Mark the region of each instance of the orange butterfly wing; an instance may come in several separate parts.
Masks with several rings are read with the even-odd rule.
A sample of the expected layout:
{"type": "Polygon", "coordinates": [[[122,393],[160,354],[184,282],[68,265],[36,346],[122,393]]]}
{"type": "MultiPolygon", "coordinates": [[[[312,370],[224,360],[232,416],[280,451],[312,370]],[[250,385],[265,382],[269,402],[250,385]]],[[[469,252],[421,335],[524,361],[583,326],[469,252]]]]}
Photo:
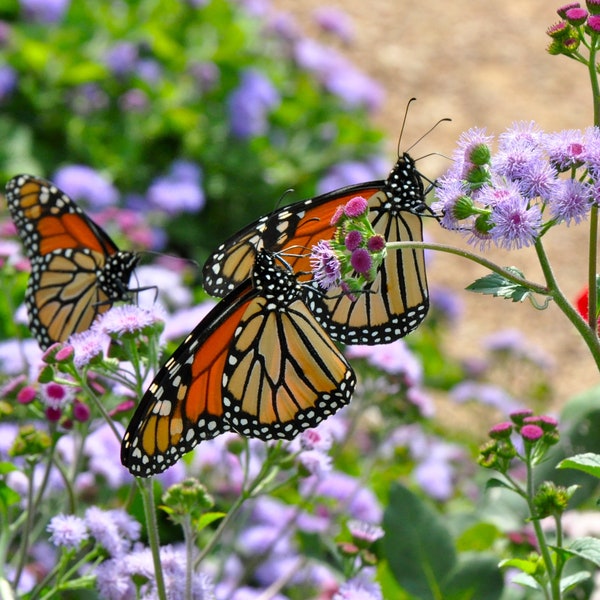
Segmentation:
{"type": "Polygon", "coordinates": [[[348,402],[355,385],[355,375],[346,360],[307,308],[303,290],[291,272],[280,269],[271,253],[259,252],[252,278],[237,288],[217,305],[191,333],[162,368],[145,394],[128,427],[122,444],[121,461],[133,474],[144,477],[163,471],[200,442],[230,430],[263,440],[292,438],[303,430],[314,426],[348,402]]]}
{"type": "MultiPolygon", "coordinates": [[[[310,282],[312,278],[309,255],[313,245],[333,237],[335,227],[330,224],[337,207],[358,195],[368,199],[370,219],[375,231],[383,236],[387,242],[402,241],[423,241],[421,214],[428,210],[424,200],[425,194],[422,181],[409,155],[403,154],[385,181],[377,181],[351,186],[282,208],[246,227],[222,244],[208,259],[203,270],[205,289],[210,293],[219,296],[231,289],[240,279],[249,275],[257,251],[261,248],[283,253],[301,282],[310,282]]],[[[308,292],[309,306],[330,335],[338,341],[349,344],[378,344],[391,342],[413,331],[427,314],[429,303],[423,250],[389,251],[374,282],[367,286],[354,302],[344,295],[339,288],[326,293],[311,282],[312,290],[308,292]]]]}
{"type": "Polygon", "coordinates": [[[108,310],[114,301],[128,298],[128,280],[139,258],[136,254],[120,251],[104,231],[86,216],[70,198],[48,181],[28,175],[19,175],[9,181],[6,188],[9,209],[31,263],[31,273],[25,298],[30,320],[30,328],[43,349],[57,341],[64,341],[73,333],[88,329],[98,315],[108,310]]]}

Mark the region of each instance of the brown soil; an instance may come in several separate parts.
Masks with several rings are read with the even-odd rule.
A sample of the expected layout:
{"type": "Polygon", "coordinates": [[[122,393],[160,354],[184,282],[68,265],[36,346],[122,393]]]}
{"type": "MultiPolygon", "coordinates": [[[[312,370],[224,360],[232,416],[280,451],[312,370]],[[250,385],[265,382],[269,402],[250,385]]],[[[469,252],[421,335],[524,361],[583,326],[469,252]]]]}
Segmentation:
{"type": "MultiPolygon", "coordinates": [[[[350,45],[337,45],[344,54],[385,87],[388,98],[375,120],[389,132],[390,166],[394,158],[407,100],[414,95],[419,100],[411,107],[401,146],[406,149],[442,117],[451,117],[452,123],[441,124],[410,152],[415,157],[437,152],[419,163],[419,169],[433,179],[450,166],[448,158],[460,133],[476,125],[496,134],[517,120],[534,120],[546,131],[585,127],[592,124],[591,94],[585,67],[564,57],[550,56],[545,50],[549,42],[545,29],[558,20],[555,9],[562,4],[545,1],[509,2],[502,0],[415,3],[402,0],[336,0],[326,4],[344,10],[354,19],[355,39],[350,45]]],[[[460,291],[467,311],[454,333],[453,352],[458,356],[478,356],[483,336],[503,329],[516,328],[525,333],[531,344],[543,348],[555,361],[550,383],[556,388],[558,403],[599,383],[598,372],[586,346],[556,306],[537,312],[528,302],[522,304],[460,291]]],[[[555,228],[547,237],[546,247],[561,286],[569,297],[574,297],[586,282],[587,225],[555,228]]],[[[430,258],[429,284],[448,286],[458,291],[486,272],[472,262],[437,252],[430,258]]],[[[322,0],[273,0],[274,6],[295,16],[304,32],[332,43],[333,38],[317,31],[312,19],[314,9],[323,5],[322,0]]],[[[503,265],[514,265],[530,279],[543,282],[534,251],[490,252],[488,257],[503,265]]],[[[425,233],[432,240],[464,247],[465,243],[459,235],[444,231],[431,221],[425,233]]]]}

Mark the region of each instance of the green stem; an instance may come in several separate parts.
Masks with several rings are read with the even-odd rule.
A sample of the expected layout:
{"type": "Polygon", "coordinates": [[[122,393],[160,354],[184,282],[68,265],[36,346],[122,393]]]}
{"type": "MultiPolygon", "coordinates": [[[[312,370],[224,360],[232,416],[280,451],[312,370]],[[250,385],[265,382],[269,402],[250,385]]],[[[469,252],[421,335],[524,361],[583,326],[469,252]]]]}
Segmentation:
{"type": "Polygon", "coordinates": [[[594,120],[594,125],[599,126],[600,124],[600,88],[596,68],[596,61],[595,57],[597,52],[597,43],[598,37],[597,35],[593,35],[590,41],[589,54],[588,60],[586,62],[588,69],[592,91],[593,98],[594,120]]]}
{"type": "Polygon", "coordinates": [[[142,498],[145,518],[146,528],[154,566],[157,591],[159,600],[167,600],[165,585],[160,556],[160,543],[158,533],[158,527],[156,517],[156,509],[154,500],[153,485],[153,478],[144,479],[136,478],[136,482],[140,491],[142,498]]]}
{"type": "Polygon", "coordinates": [[[471,252],[451,246],[436,243],[409,241],[395,242],[385,244],[388,250],[399,250],[411,248],[432,250],[444,252],[462,257],[472,261],[500,275],[506,279],[516,284],[526,287],[531,291],[538,294],[547,296],[551,295],[547,287],[517,276],[514,272],[499,266],[491,261],[471,252]]]}
{"type": "Polygon", "coordinates": [[[563,313],[571,322],[580,334],[587,345],[594,359],[599,370],[600,370],[600,340],[597,335],[596,330],[589,327],[586,321],[576,310],[566,297],[560,288],[557,282],[541,241],[538,237],[535,244],[536,251],[551,297],[563,313]]]}
{"type": "Polygon", "coordinates": [[[453,254],[472,261],[500,275],[510,281],[524,287],[537,294],[551,297],[560,309],[573,324],[586,343],[600,372],[600,342],[595,329],[591,329],[571,304],[559,288],[542,245],[541,241],[538,237],[535,246],[546,281],[546,286],[518,277],[515,273],[501,267],[489,260],[468,251],[441,244],[411,241],[387,243],[388,250],[398,250],[411,248],[428,249],[453,254]]]}
{"type": "Polygon", "coordinates": [[[590,220],[588,278],[588,324],[590,329],[597,334],[598,322],[598,312],[597,314],[598,299],[597,294],[598,288],[596,280],[597,276],[598,244],[598,205],[594,204],[591,209],[590,216],[590,220]]]}
{"type": "Polygon", "coordinates": [[[560,583],[557,577],[555,566],[542,529],[540,519],[536,517],[536,512],[533,501],[535,490],[531,449],[527,449],[527,457],[525,461],[527,472],[527,479],[526,484],[527,492],[526,499],[531,519],[544,563],[550,584],[552,600],[560,600],[561,596],[560,589],[560,583]]]}

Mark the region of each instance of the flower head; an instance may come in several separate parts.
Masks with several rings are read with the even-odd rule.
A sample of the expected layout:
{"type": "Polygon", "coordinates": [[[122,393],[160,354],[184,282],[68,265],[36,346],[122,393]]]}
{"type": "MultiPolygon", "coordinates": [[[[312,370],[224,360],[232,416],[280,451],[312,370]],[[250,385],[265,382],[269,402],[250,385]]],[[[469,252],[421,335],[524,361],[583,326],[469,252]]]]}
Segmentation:
{"type": "Polygon", "coordinates": [[[231,94],[228,101],[230,128],[232,135],[238,138],[245,139],[265,134],[268,128],[268,114],[279,105],[281,100],[279,93],[265,74],[255,69],[248,69],[242,73],[240,84],[231,94]]]}
{"type": "Polygon", "coordinates": [[[341,281],[341,267],[339,259],[328,241],[320,240],[312,249],[310,257],[310,263],[314,274],[314,278],[317,283],[322,289],[327,290],[333,287],[339,286],[341,281]]]}
{"type": "Polygon", "coordinates": [[[113,205],[117,202],[119,195],[117,190],[107,179],[107,178],[92,168],[84,165],[72,165],[63,167],[56,172],[53,179],[57,187],[63,190],[75,200],[85,200],[92,206],[96,208],[103,208],[107,206],[113,205]]]}
{"type": "Polygon", "coordinates": [[[499,193],[495,192],[496,197],[492,207],[492,212],[489,220],[493,227],[489,233],[497,245],[509,249],[532,245],[540,232],[542,221],[541,211],[537,205],[529,206],[526,200],[513,188],[507,187],[499,193]]]}
{"type": "Polygon", "coordinates": [[[104,333],[97,328],[93,328],[83,332],[72,334],[69,339],[69,343],[74,352],[74,364],[79,369],[90,364],[95,359],[101,357],[107,352],[110,342],[110,338],[104,333]]]}
{"type": "Polygon", "coordinates": [[[112,334],[119,335],[136,333],[163,321],[163,317],[160,309],[152,309],[144,308],[133,305],[123,305],[114,307],[107,311],[97,323],[95,327],[100,331],[106,334],[112,334]]]}
{"type": "Polygon", "coordinates": [[[74,515],[69,515],[59,514],[51,519],[46,530],[51,534],[49,539],[52,544],[56,546],[62,546],[66,548],[77,548],[90,537],[84,520],[74,515]]]}

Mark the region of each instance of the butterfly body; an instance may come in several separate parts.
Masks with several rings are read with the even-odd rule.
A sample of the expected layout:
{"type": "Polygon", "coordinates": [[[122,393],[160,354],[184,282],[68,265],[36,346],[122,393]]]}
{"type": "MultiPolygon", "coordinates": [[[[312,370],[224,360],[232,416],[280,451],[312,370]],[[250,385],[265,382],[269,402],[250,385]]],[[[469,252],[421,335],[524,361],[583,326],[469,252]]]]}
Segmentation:
{"type": "Polygon", "coordinates": [[[246,227],[222,244],[206,262],[203,272],[205,291],[221,297],[249,275],[257,251],[263,248],[284,254],[301,282],[309,283],[308,300],[310,308],[331,337],[346,344],[379,344],[391,342],[412,332],[427,315],[429,304],[423,251],[418,249],[393,250],[388,252],[375,280],[360,293],[355,302],[343,294],[339,288],[324,292],[312,281],[309,255],[312,246],[324,239],[331,239],[336,231],[331,220],[338,207],[359,194],[368,201],[369,219],[374,228],[387,242],[404,241],[423,241],[422,217],[429,209],[425,203],[423,182],[412,158],[406,152],[398,160],[387,179],[354,185],[284,207],[246,227]]]}
{"type": "Polygon", "coordinates": [[[279,266],[274,255],[265,251],[258,251],[251,277],[217,304],[174,353],[157,375],[142,400],[128,427],[122,446],[121,462],[135,475],[146,476],[163,471],[201,441],[229,431],[264,440],[291,439],[304,430],[314,426],[349,402],[356,382],[353,370],[307,308],[304,289],[292,272],[279,266]]]}
{"type": "Polygon", "coordinates": [[[63,192],[46,180],[28,175],[19,175],[9,181],[6,188],[8,207],[31,264],[31,273],[25,297],[32,332],[44,350],[54,342],[66,340],[71,334],[89,329],[97,315],[104,313],[115,301],[129,299],[128,281],[139,259],[138,254],[120,251],[106,233],[97,225],[63,192]]]}

